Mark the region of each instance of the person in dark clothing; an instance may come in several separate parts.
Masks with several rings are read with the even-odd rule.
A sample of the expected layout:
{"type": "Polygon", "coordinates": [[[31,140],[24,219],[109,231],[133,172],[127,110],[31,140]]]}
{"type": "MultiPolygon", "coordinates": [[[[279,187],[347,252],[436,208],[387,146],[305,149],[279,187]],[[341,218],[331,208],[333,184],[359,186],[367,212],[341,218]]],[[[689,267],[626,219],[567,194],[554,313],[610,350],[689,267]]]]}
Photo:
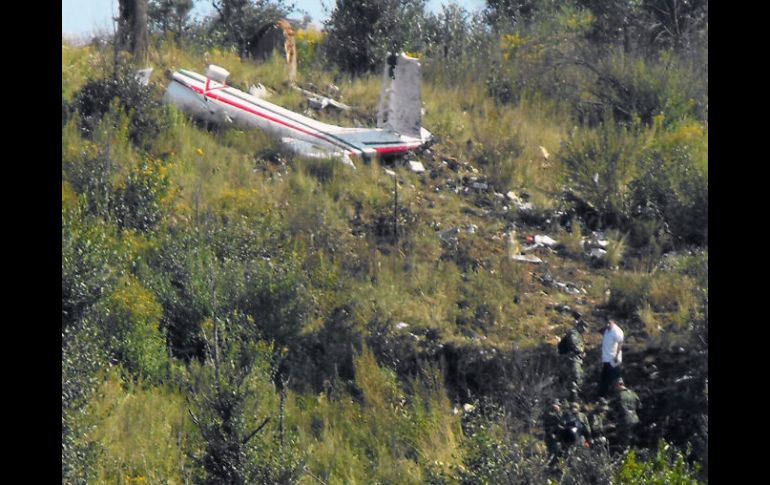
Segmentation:
{"type": "Polygon", "coordinates": [[[588,447],[591,434],[591,430],[586,415],[580,411],[579,403],[573,402],[562,416],[561,431],[562,443],[567,448],[574,445],[582,447],[588,447]]]}

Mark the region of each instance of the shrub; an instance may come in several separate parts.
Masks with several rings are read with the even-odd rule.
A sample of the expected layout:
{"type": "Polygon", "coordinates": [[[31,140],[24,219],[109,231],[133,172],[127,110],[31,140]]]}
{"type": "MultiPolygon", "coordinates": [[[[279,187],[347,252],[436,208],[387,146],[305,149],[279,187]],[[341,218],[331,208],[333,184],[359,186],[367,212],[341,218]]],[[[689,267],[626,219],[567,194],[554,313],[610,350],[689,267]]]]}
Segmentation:
{"type": "Polygon", "coordinates": [[[635,315],[637,311],[647,299],[649,290],[650,280],[649,276],[645,274],[635,273],[626,273],[613,276],[610,282],[610,290],[611,292],[608,304],[611,308],[621,316],[627,318],[635,315]]]}
{"type": "Polygon", "coordinates": [[[132,142],[141,147],[148,147],[168,124],[168,119],[165,109],[150,87],[142,85],[128,68],[122,68],[113,78],[90,80],[75,94],[72,105],[80,116],[80,125],[83,132],[88,138],[92,136],[98,124],[106,114],[115,108],[129,116],[129,138],[132,142]]]}
{"type": "Polygon", "coordinates": [[[661,222],[677,243],[681,244],[700,245],[708,244],[708,174],[705,161],[707,157],[704,152],[707,142],[707,134],[699,124],[686,124],[668,132],[660,134],[652,147],[648,149],[640,160],[639,169],[640,173],[630,185],[633,217],[661,222]]]}
{"type": "Polygon", "coordinates": [[[567,173],[568,180],[582,197],[599,211],[603,225],[617,227],[628,218],[629,184],[635,176],[636,163],[640,153],[641,145],[640,132],[636,129],[629,129],[609,123],[605,123],[595,130],[582,129],[562,146],[561,157],[567,173]]]}
{"type": "Polygon", "coordinates": [[[103,351],[98,330],[93,321],[82,321],[62,329],[62,365],[61,369],[62,389],[62,483],[84,483],[90,478],[93,465],[98,455],[98,448],[88,442],[87,437],[93,428],[83,417],[89,401],[97,390],[100,380],[100,372],[108,366],[107,358],[103,351]]]}
{"type": "Polygon", "coordinates": [[[231,312],[226,317],[207,320],[204,326],[206,356],[203,364],[192,363],[190,370],[188,400],[191,405],[190,413],[203,441],[203,452],[199,459],[201,467],[199,481],[203,483],[292,483],[300,476],[301,462],[299,452],[291,443],[278,443],[266,428],[277,408],[276,395],[272,380],[277,369],[276,354],[272,346],[254,338],[255,323],[252,318],[237,312],[231,312]]]}
{"type": "Polygon", "coordinates": [[[609,235],[606,255],[605,255],[607,264],[612,268],[618,268],[620,264],[623,260],[626,249],[626,245],[627,235],[621,235],[618,231],[614,231],[609,235]]]}
{"type": "Polygon", "coordinates": [[[114,250],[114,228],[99,220],[82,216],[83,210],[79,208],[62,214],[62,329],[79,320],[104,296],[109,293],[116,283],[123,264],[123,257],[114,250]]]}
{"type": "Polygon", "coordinates": [[[154,229],[162,219],[164,214],[163,200],[169,192],[170,184],[167,166],[157,159],[146,157],[139,162],[132,165],[124,184],[116,189],[113,201],[113,207],[119,227],[146,231],[154,229]]]}
{"type": "Polygon", "coordinates": [[[159,380],[166,365],[166,351],[165,338],[159,327],[162,314],[162,308],[152,293],[133,277],[125,275],[111,294],[107,295],[98,312],[101,316],[106,347],[116,361],[135,377],[143,377],[153,380],[159,380]]]}
{"type": "Polygon", "coordinates": [[[635,450],[629,451],[616,474],[617,483],[621,485],[631,484],[638,485],[655,485],[663,483],[674,485],[697,485],[701,483],[696,478],[698,467],[692,467],[687,464],[684,453],[674,447],[662,441],[647,460],[640,460],[635,450]]]}

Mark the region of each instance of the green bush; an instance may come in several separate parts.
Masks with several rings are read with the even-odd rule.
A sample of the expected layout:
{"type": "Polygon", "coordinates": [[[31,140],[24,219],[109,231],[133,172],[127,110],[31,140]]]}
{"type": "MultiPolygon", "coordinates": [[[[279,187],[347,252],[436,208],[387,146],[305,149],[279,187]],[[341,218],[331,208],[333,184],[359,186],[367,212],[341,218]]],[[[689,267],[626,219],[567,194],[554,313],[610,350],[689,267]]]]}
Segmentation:
{"type": "Polygon", "coordinates": [[[167,113],[158,96],[151,87],[140,84],[135,75],[128,67],[118,71],[113,78],[90,80],[75,94],[72,105],[80,116],[80,127],[86,137],[92,137],[99,123],[105,115],[115,108],[129,116],[129,139],[139,147],[148,147],[169,124],[167,113]]]}
{"type": "Polygon", "coordinates": [[[62,482],[67,484],[74,483],[84,483],[90,478],[93,466],[98,456],[98,447],[88,442],[87,436],[94,429],[83,417],[88,404],[99,386],[101,374],[108,366],[108,360],[102,348],[99,331],[93,321],[82,321],[62,329],[62,365],[61,369],[62,389],[62,482]]]}
{"type": "Polygon", "coordinates": [[[202,439],[202,454],[198,458],[200,469],[199,482],[204,483],[293,483],[301,473],[302,458],[292,439],[276,438],[270,433],[279,407],[273,381],[277,369],[276,354],[272,346],[254,338],[254,319],[237,312],[231,312],[226,317],[207,320],[203,329],[206,351],[205,361],[201,364],[192,362],[188,384],[188,399],[191,404],[190,413],[202,439]]]}
{"type": "Polygon", "coordinates": [[[156,381],[162,378],[167,363],[165,337],[160,328],[162,308],[153,294],[132,276],[124,276],[111,293],[106,296],[99,309],[106,347],[111,353],[114,359],[134,376],[156,381]]]}
{"type": "Polygon", "coordinates": [[[146,231],[154,229],[162,219],[164,215],[163,200],[169,192],[170,182],[167,173],[167,167],[159,160],[146,157],[139,162],[132,164],[125,183],[116,189],[113,199],[113,209],[119,227],[146,231]]]}
{"type": "Polygon", "coordinates": [[[707,142],[707,135],[700,124],[685,124],[657,136],[654,145],[648,149],[640,159],[638,176],[630,183],[632,215],[637,219],[658,221],[664,224],[676,243],[702,246],[706,244],[708,239],[708,176],[705,151],[707,142]]]}
{"type": "Polygon", "coordinates": [[[684,454],[679,450],[665,442],[661,442],[651,456],[646,460],[640,460],[636,451],[630,451],[626,456],[616,475],[617,483],[621,485],[697,485],[702,483],[695,478],[699,467],[692,467],[688,465],[684,454]]]}
{"type": "Polygon", "coordinates": [[[625,318],[633,317],[639,308],[645,303],[648,297],[650,282],[650,278],[647,274],[633,273],[618,274],[613,276],[610,283],[610,296],[608,304],[617,314],[625,318]]]}
{"type": "Polygon", "coordinates": [[[76,208],[62,213],[62,329],[79,320],[104,296],[109,293],[116,283],[123,268],[123,255],[115,252],[115,228],[98,219],[83,216],[83,208],[76,208]]]}
{"type": "Polygon", "coordinates": [[[561,152],[561,158],[567,173],[568,180],[579,194],[601,214],[603,226],[619,227],[627,220],[630,194],[629,183],[635,178],[637,162],[640,156],[642,145],[641,132],[637,129],[629,129],[609,122],[601,125],[595,130],[583,129],[564,143],[561,152]]]}
{"type": "Polygon", "coordinates": [[[325,25],[326,37],[323,44],[323,49],[328,59],[343,71],[353,74],[361,74],[373,71],[382,65],[388,52],[395,53],[402,51],[413,52],[421,47],[421,29],[424,22],[424,12],[425,0],[389,0],[377,2],[371,2],[363,0],[338,0],[325,25]]]}

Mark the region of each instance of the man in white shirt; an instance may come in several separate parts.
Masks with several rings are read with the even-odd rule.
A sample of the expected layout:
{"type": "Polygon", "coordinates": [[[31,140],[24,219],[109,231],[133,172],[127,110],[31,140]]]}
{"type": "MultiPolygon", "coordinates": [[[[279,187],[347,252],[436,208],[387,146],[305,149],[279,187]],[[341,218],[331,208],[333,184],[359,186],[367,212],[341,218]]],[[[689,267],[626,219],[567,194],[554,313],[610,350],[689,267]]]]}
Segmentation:
{"type": "Polygon", "coordinates": [[[624,334],[622,330],[613,319],[609,319],[603,335],[602,352],[602,370],[599,385],[599,396],[604,397],[612,384],[620,378],[620,365],[622,361],[622,346],[624,339],[624,334]]]}

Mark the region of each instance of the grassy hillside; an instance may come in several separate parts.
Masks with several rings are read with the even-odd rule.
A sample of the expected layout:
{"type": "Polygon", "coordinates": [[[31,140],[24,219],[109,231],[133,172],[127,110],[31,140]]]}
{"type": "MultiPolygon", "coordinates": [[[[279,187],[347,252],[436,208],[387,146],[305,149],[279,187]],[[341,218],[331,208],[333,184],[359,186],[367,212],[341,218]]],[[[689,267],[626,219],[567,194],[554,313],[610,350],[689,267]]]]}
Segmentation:
{"type": "Polygon", "coordinates": [[[172,69],[204,70],[209,63],[224,66],[241,86],[262,83],[274,92],[271,102],[350,126],[375,119],[380,75],[351,78],[308,65],[300,67],[300,81],[339,86],[339,99],[355,108],[351,114],[311,113],[304,98],[287,86],[281,57],[260,64],[219,49],[183,48],[167,43],[150,51],[149,65],[154,68],[148,101],[128,102],[141,89],[128,81],[118,83],[114,97],[99,90],[113,78],[110,46],[62,47],[62,191],[63,475],[93,483],[184,483],[213,480],[211,457],[226,454],[248,483],[500,483],[526,477],[537,482],[547,469],[541,417],[550,398],[566,396],[555,344],[573,324],[572,309],[588,320],[585,402],[593,407],[602,327],[607,316],[617,317],[626,332],[627,383],[645,400],[644,428],[634,444],[637,452],[613,466],[605,452],[590,450],[584,469],[567,459],[561,464],[566,480],[581,484],[588,472],[631,482],[657,460],[686,477],[687,467],[656,447],[661,438],[683,450],[705,402],[701,390],[707,371],[707,239],[708,125],[695,115],[626,124],[577,124],[568,103],[535,92],[504,104],[484,82],[449,83],[439,65],[426,58],[423,89],[424,126],[436,135],[436,144],[412,157],[425,165],[427,173],[414,174],[400,161],[380,160],[351,169],[334,161],[305,160],[288,154],[261,132],[203,127],[177,110],[157,104],[172,69]],[[550,235],[560,246],[532,250],[544,264],[522,263],[511,258],[533,235],[550,235]],[[591,258],[588,243],[604,230],[607,255],[591,258]],[[398,239],[394,227],[394,184],[384,165],[398,173],[398,239]],[[672,389],[682,398],[675,403],[664,400],[672,389]],[[650,379],[651,363],[657,364],[657,380],[650,379]]]}

